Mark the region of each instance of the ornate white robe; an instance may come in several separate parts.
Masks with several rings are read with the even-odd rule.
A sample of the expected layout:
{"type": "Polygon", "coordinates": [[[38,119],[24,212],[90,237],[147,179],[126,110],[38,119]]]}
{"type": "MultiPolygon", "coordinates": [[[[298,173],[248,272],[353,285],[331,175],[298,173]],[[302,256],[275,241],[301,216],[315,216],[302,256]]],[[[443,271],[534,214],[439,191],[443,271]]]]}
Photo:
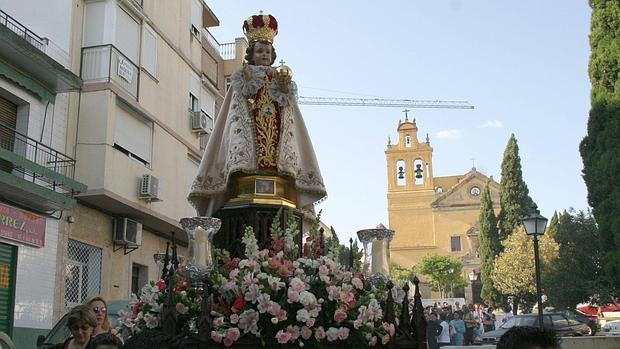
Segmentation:
{"type": "MultiPolygon", "coordinates": [[[[252,72],[252,80],[245,82],[241,68],[232,75],[232,85],[225,98],[198,170],[197,176],[192,185],[188,199],[194,206],[200,216],[211,216],[224,205],[230,197],[229,184],[231,175],[237,172],[248,174],[261,174],[257,165],[255,127],[251,114],[249,101],[264,84],[266,74],[274,69],[270,66],[249,66],[252,72]]],[[[280,105],[280,134],[278,148],[277,175],[282,175],[293,179],[297,192],[297,203],[300,208],[306,207],[327,196],[316,157],[304,122],[297,103],[296,86],[292,81],[290,93],[285,94],[278,90],[276,84],[271,84],[268,92],[271,98],[280,105]]]]}

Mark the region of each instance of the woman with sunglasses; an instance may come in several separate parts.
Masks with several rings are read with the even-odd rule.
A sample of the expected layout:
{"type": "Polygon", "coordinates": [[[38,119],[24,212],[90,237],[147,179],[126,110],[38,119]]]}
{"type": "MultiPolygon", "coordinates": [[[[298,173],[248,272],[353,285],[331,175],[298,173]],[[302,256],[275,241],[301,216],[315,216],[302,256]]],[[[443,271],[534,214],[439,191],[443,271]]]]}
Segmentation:
{"type": "Polygon", "coordinates": [[[107,310],[107,304],[102,297],[97,296],[88,301],[87,304],[92,310],[96,314],[97,325],[92,336],[96,336],[103,333],[111,333],[111,327],[108,319],[107,310]]]}
{"type": "Polygon", "coordinates": [[[71,336],[63,343],[55,345],[53,349],[86,349],[93,335],[94,330],[97,325],[97,320],[95,314],[89,305],[80,305],[71,309],[67,318],[67,326],[70,330],[71,336]]]}

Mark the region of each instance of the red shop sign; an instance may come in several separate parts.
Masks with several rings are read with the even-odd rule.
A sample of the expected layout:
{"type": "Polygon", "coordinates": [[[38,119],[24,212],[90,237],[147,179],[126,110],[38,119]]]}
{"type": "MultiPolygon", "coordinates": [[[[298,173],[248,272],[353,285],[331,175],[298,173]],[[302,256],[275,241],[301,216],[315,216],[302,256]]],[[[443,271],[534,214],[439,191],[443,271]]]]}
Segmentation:
{"type": "Polygon", "coordinates": [[[0,204],[0,237],[3,237],[39,247],[44,247],[45,237],[46,218],[40,216],[27,211],[10,206],[0,204]]]}

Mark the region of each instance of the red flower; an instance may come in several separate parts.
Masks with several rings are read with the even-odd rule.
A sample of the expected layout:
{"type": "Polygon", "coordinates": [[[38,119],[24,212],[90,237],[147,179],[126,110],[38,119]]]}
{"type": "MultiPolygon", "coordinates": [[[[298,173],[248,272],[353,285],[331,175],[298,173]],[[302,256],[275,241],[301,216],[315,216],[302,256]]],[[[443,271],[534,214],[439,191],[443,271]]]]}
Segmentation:
{"type": "Polygon", "coordinates": [[[140,310],[144,304],[144,303],[145,302],[141,301],[135,304],[134,305],[132,309],[132,313],[135,317],[140,311],[140,310]]]}
{"type": "Polygon", "coordinates": [[[244,298],[240,297],[238,297],[233,304],[232,309],[232,311],[236,313],[239,312],[244,309],[245,305],[246,302],[245,302],[244,298]]]}
{"type": "Polygon", "coordinates": [[[166,284],[164,280],[161,279],[156,282],[156,285],[161,293],[162,292],[166,289],[166,284]]]}

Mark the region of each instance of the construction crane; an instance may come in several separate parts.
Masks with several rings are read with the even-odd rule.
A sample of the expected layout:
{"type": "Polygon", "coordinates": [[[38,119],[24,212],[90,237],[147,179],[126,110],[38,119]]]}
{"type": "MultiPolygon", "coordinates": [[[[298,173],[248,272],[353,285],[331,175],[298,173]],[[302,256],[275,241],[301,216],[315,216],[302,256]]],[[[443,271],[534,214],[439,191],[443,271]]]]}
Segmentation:
{"type": "Polygon", "coordinates": [[[474,106],[470,105],[468,101],[453,101],[431,100],[394,99],[376,98],[361,98],[327,97],[310,97],[300,96],[298,102],[299,104],[308,105],[326,105],[349,106],[383,107],[427,108],[439,108],[462,109],[474,109],[474,106]]]}

